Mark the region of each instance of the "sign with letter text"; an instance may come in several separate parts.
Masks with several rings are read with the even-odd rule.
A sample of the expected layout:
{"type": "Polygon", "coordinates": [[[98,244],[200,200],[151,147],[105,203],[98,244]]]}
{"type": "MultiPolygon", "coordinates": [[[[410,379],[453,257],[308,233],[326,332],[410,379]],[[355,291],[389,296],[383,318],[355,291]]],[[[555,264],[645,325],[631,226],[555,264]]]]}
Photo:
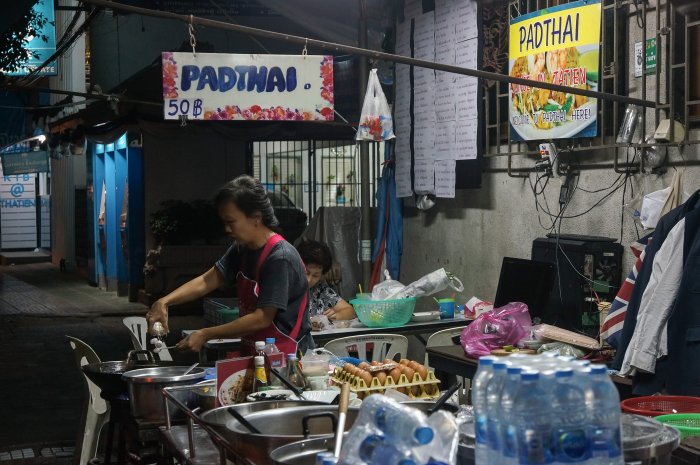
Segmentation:
{"type": "MultiPolygon", "coordinates": [[[[45,60],[55,53],[56,49],[55,16],[53,0],[39,0],[33,7],[34,14],[41,15],[46,21],[44,25],[39,29],[35,35],[26,37],[27,44],[25,44],[25,48],[28,52],[27,59],[17,70],[4,73],[10,76],[25,76],[32,72],[38,67],[42,65],[45,60]]],[[[57,60],[52,60],[36,72],[35,76],[57,76],[57,60]]]]}
{"type": "Polygon", "coordinates": [[[185,118],[199,120],[242,120],[333,121],[333,57],[316,55],[266,55],[220,54],[177,52],[162,52],[164,116],[166,120],[185,118]]]}
{"type": "MultiPolygon", "coordinates": [[[[538,11],[513,19],[510,26],[509,49],[509,75],[537,81],[595,91],[599,89],[599,49],[601,18],[601,0],[583,0],[538,11]]],[[[579,137],[594,137],[597,133],[597,100],[588,97],[515,84],[511,84],[509,115],[512,140],[534,140],[579,137]]]]}

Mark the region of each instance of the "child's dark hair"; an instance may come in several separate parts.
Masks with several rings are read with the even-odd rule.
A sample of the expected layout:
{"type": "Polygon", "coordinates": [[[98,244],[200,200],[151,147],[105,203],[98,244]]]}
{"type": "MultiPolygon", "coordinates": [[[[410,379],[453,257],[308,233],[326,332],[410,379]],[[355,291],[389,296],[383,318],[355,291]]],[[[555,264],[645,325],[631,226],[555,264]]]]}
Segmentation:
{"type": "Polygon", "coordinates": [[[321,267],[324,274],[330,270],[332,265],[332,258],[330,250],[327,245],[317,241],[311,240],[303,240],[297,247],[298,252],[305,265],[317,265],[321,267]]]}

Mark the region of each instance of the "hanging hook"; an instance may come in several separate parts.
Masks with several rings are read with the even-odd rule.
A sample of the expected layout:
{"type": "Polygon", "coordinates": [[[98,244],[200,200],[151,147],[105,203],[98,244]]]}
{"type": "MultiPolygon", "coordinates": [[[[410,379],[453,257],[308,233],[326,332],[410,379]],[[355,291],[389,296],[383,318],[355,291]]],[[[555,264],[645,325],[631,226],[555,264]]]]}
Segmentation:
{"type": "Polygon", "coordinates": [[[188,26],[188,29],[190,44],[192,48],[192,52],[194,57],[196,57],[196,44],[195,29],[193,20],[193,16],[194,15],[190,14],[190,22],[188,26]]]}
{"type": "Polygon", "coordinates": [[[181,114],[180,117],[180,125],[181,127],[185,127],[187,126],[187,122],[188,120],[187,115],[183,114],[181,114]]]}
{"type": "Polygon", "coordinates": [[[305,38],[305,43],[304,47],[302,51],[302,56],[306,57],[308,53],[307,48],[308,42],[308,38],[305,38]]]}

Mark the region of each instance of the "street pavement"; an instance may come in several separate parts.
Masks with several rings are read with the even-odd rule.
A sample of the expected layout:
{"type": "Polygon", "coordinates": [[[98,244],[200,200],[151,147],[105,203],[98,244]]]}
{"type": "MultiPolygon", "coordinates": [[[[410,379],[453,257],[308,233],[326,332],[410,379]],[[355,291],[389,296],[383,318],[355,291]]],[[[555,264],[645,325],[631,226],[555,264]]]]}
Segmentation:
{"type": "MultiPolygon", "coordinates": [[[[61,462],[58,455],[70,456],[81,426],[81,419],[88,397],[87,387],[65,336],[69,335],[81,339],[90,345],[103,361],[125,359],[128,351],[132,349],[129,332],[122,322],[123,316],[144,315],[147,307],[88,285],[84,279],[73,273],[61,273],[52,264],[0,266],[0,364],[2,375],[0,389],[0,464],[71,463],[67,457],[61,462]],[[10,459],[23,456],[35,455],[34,459],[10,459]],[[42,455],[54,456],[47,460],[36,458],[42,455]]],[[[171,335],[167,338],[168,345],[175,343],[182,329],[202,327],[205,323],[201,315],[172,315],[170,319],[171,335]]],[[[192,364],[198,358],[192,353],[173,353],[173,358],[186,364],[192,364]]]]}

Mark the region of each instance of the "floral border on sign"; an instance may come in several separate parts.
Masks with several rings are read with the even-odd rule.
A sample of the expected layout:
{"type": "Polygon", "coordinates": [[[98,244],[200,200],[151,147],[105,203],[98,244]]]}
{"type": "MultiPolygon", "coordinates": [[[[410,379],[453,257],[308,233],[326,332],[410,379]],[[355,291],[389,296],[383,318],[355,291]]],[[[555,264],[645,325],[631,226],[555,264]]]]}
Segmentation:
{"type": "Polygon", "coordinates": [[[162,68],[163,90],[163,99],[171,99],[178,98],[178,90],[176,86],[178,75],[177,62],[174,60],[172,52],[162,52],[162,68]]]}
{"type": "Polygon", "coordinates": [[[203,120],[268,120],[281,121],[285,120],[292,121],[333,120],[333,110],[329,107],[324,107],[314,113],[310,111],[301,111],[280,106],[265,108],[255,105],[242,109],[236,105],[227,105],[223,108],[209,109],[205,109],[203,115],[203,120]]]}
{"type": "Polygon", "coordinates": [[[332,105],[334,104],[334,88],[333,65],[333,55],[326,55],[321,62],[320,75],[322,79],[321,97],[332,105]]]}

